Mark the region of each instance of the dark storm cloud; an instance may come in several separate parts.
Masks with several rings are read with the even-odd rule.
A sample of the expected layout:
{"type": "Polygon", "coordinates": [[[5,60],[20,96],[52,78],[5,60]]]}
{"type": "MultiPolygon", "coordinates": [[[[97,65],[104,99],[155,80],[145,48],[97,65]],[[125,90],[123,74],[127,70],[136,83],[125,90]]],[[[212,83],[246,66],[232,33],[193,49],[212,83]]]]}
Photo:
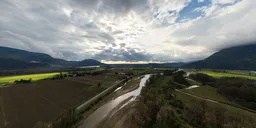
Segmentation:
{"type": "Polygon", "coordinates": [[[113,12],[118,14],[119,13],[126,13],[133,9],[134,10],[142,10],[142,9],[147,7],[148,0],[72,0],[71,3],[76,6],[78,6],[82,8],[91,9],[104,13],[105,12],[113,12]]]}
{"type": "Polygon", "coordinates": [[[153,57],[149,54],[141,52],[138,52],[134,49],[125,48],[123,49],[114,49],[111,48],[107,49],[93,56],[94,59],[102,60],[115,61],[150,61],[152,58],[153,57]]]}
{"type": "Polygon", "coordinates": [[[110,35],[108,33],[96,31],[88,31],[90,32],[86,35],[83,35],[82,37],[93,40],[97,41],[101,41],[107,44],[109,44],[113,46],[116,46],[115,41],[115,39],[110,35]]]}
{"type": "Polygon", "coordinates": [[[123,31],[120,30],[112,32],[113,35],[115,35],[123,33],[123,31]]]}
{"type": "Polygon", "coordinates": [[[126,44],[125,43],[120,43],[122,44],[119,44],[121,48],[122,46],[122,48],[126,46],[126,44]]]}

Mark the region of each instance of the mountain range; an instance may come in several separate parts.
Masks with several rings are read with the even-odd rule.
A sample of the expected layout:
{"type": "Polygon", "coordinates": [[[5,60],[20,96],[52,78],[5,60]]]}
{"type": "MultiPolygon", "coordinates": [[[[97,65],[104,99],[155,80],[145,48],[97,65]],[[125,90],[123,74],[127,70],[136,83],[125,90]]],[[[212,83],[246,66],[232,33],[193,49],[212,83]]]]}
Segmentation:
{"type": "MultiPolygon", "coordinates": [[[[227,48],[215,53],[206,59],[190,63],[170,63],[156,64],[152,63],[146,64],[111,64],[107,66],[114,67],[171,67],[194,68],[198,68],[221,69],[244,70],[256,70],[256,44],[249,44],[251,45],[246,45],[227,48]]],[[[82,61],[66,61],[68,60],[54,58],[49,55],[41,53],[30,52],[22,50],[12,48],[2,47],[0,45],[0,69],[5,70],[12,69],[19,69],[40,68],[44,68],[55,67],[59,68],[74,67],[90,66],[101,65],[106,65],[96,60],[90,59],[86,59],[82,61]]]]}
{"type": "Polygon", "coordinates": [[[223,69],[242,70],[256,70],[256,44],[251,44],[249,45],[237,46],[220,50],[220,51],[215,53],[209,57],[203,60],[198,61],[187,64],[182,67],[189,68],[202,68],[219,69],[223,69]]]}
{"type": "Polygon", "coordinates": [[[57,67],[61,68],[62,67],[69,67],[86,66],[90,66],[99,65],[103,64],[99,62],[99,61],[91,59],[87,59],[82,61],[69,61],[61,59],[54,58],[49,55],[41,53],[30,52],[22,50],[4,47],[1,47],[0,45],[0,69],[18,69],[37,68],[57,67]]]}

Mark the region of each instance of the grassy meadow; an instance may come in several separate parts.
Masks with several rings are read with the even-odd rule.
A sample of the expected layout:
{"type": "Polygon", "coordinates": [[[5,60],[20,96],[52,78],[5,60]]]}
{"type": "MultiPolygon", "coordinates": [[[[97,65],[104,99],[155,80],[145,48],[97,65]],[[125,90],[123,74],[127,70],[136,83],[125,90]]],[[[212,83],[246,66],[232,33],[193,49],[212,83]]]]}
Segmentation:
{"type": "MultiPolygon", "coordinates": [[[[251,112],[246,111],[242,109],[227,105],[223,104],[214,103],[208,102],[206,102],[206,104],[209,108],[210,109],[214,109],[218,108],[219,109],[223,109],[226,114],[235,116],[239,115],[240,116],[246,116],[244,117],[251,116],[256,117],[256,114],[255,114],[251,112]]],[[[197,99],[195,98],[178,92],[174,93],[176,94],[177,99],[181,100],[182,102],[186,104],[186,106],[191,107],[200,103],[201,102],[203,101],[199,99],[197,99]]]]}
{"type": "Polygon", "coordinates": [[[227,100],[227,99],[217,92],[217,88],[216,88],[209,86],[199,86],[201,87],[190,89],[184,89],[183,91],[194,95],[197,96],[206,98],[218,101],[229,103],[231,103],[231,102],[227,100]]]}

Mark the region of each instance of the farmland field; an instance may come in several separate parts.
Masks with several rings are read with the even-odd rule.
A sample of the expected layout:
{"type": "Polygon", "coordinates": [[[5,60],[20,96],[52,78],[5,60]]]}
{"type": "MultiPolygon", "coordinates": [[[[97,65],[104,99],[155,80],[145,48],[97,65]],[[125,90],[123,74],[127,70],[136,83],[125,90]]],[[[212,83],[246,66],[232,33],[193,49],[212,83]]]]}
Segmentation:
{"type": "Polygon", "coordinates": [[[30,78],[34,81],[38,80],[52,77],[61,74],[58,72],[54,72],[56,73],[50,73],[36,74],[24,75],[12,76],[0,77],[0,84],[11,83],[12,83],[16,80],[20,80],[21,79],[25,80],[29,80],[30,78]]]}
{"type": "Polygon", "coordinates": [[[48,122],[54,119],[59,115],[66,109],[80,105],[82,102],[86,101],[101,92],[115,83],[118,79],[115,75],[109,74],[104,74],[97,76],[87,76],[67,78],[62,80],[44,80],[38,81],[28,84],[20,84],[15,86],[11,86],[4,88],[0,88],[0,127],[11,128],[30,128],[34,127],[37,122],[48,122]],[[101,86],[98,86],[98,83],[101,83],[101,86]]]}
{"type": "Polygon", "coordinates": [[[211,76],[216,78],[225,77],[238,77],[252,79],[256,80],[256,76],[250,75],[252,76],[248,75],[250,74],[242,71],[234,71],[220,72],[216,72],[208,70],[201,70],[203,71],[199,71],[199,73],[203,73],[211,76]]]}

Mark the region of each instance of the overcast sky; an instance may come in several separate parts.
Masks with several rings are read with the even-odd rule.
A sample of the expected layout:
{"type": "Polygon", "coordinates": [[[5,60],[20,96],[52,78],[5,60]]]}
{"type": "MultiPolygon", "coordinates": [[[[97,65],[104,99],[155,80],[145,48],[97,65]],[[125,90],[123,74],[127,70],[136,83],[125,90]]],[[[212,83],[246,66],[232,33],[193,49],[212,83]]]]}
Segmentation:
{"type": "Polygon", "coordinates": [[[187,62],[202,59],[223,48],[238,45],[256,42],[256,0],[0,0],[0,46],[3,46],[22,49],[35,52],[45,53],[57,58],[61,58],[69,60],[81,60],[91,58],[99,60],[123,62],[178,62],[182,61],[187,62]]]}

